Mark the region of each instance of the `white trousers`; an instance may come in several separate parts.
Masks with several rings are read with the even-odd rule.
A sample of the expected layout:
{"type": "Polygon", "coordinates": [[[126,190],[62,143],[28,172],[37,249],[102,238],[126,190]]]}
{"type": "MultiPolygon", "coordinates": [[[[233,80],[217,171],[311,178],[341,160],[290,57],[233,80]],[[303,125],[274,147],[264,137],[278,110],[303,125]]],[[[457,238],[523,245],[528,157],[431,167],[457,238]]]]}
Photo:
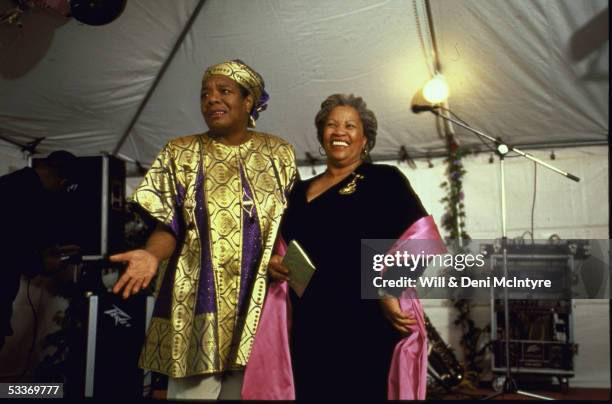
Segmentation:
{"type": "Polygon", "coordinates": [[[168,378],[167,399],[212,400],[240,400],[241,396],[241,390],[243,381],[244,371],[234,371],[221,374],[209,375],[199,375],[182,378],[168,378]]]}

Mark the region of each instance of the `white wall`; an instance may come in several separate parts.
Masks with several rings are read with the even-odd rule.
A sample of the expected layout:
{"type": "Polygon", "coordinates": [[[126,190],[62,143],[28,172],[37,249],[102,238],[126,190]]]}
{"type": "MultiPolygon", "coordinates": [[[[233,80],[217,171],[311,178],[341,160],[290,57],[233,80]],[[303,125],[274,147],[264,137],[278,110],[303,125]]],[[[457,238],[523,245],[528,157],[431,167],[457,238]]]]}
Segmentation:
{"type": "MultiPolygon", "coordinates": [[[[537,157],[581,178],[578,184],[542,167],[537,167],[537,190],[534,217],[534,231],[536,239],[546,239],[553,234],[558,234],[561,238],[608,239],[608,158],[607,147],[590,147],[584,148],[555,150],[556,160],[549,159],[551,150],[531,152],[537,157]]],[[[575,376],[570,382],[570,386],[595,387],[610,387],[610,361],[608,300],[574,300],[574,331],[579,353],[575,358],[575,376]]],[[[464,181],[467,232],[474,239],[490,239],[499,238],[501,234],[501,221],[499,167],[497,160],[492,164],[488,162],[490,153],[464,158],[464,165],[467,172],[464,181]]],[[[505,162],[508,221],[507,230],[509,238],[519,237],[530,228],[534,180],[534,163],[522,158],[508,158],[505,162]]],[[[416,161],[417,169],[411,169],[405,164],[398,165],[407,177],[429,213],[439,222],[444,210],[440,200],[445,194],[439,183],[445,180],[443,159],[434,159],[432,168],[424,161],[416,161]]],[[[424,300],[424,306],[430,318],[442,337],[456,349],[458,356],[463,357],[458,344],[461,332],[453,323],[457,313],[447,300],[424,300]]],[[[490,312],[488,304],[482,303],[473,308],[473,319],[480,327],[489,323],[490,312]]],[[[312,177],[311,167],[300,167],[302,179],[312,177]]],[[[325,168],[317,165],[316,172],[321,173],[325,168]]],[[[397,165],[396,160],[383,163],[397,165]]]]}

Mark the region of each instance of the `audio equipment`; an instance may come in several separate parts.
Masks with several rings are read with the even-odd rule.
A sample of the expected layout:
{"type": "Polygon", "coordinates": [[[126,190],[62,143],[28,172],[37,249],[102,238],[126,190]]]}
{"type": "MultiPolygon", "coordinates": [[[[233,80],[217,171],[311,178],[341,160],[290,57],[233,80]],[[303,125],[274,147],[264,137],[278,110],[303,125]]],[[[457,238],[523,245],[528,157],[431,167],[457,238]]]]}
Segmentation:
{"type": "MultiPolygon", "coordinates": [[[[69,192],[56,196],[55,210],[56,214],[52,219],[55,224],[54,228],[61,243],[66,245],[73,244],[80,246],[80,254],[84,261],[99,260],[110,254],[124,251],[125,190],[125,179],[126,171],[124,162],[116,157],[104,155],[82,156],[77,158],[77,173],[69,192]]],[[[31,164],[34,168],[44,158],[37,156],[32,158],[31,164]]]]}

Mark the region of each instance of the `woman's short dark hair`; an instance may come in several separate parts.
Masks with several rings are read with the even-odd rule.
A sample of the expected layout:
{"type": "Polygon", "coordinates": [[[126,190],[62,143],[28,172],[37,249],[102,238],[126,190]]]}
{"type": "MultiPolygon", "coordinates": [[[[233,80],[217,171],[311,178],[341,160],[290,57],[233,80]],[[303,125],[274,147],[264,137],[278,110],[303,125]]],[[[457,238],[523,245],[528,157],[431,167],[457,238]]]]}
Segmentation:
{"type": "Polygon", "coordinates": [[[328,97],[322,102],[321,107],[315,118],[315,125],[317,129],[317,135],[319,143],[323,144],[323,133],[325,125],[329,115],[334,108],[338,106],[348,106],[352,107],[357,111],[363,126],[366,139],[366,148],[369,153],[374,148],[376,140],[377,130],[377,120],[375,115],[367,106],[365,102],[361,97],[357,97],[352,94],[333,94],[328,97]]]}

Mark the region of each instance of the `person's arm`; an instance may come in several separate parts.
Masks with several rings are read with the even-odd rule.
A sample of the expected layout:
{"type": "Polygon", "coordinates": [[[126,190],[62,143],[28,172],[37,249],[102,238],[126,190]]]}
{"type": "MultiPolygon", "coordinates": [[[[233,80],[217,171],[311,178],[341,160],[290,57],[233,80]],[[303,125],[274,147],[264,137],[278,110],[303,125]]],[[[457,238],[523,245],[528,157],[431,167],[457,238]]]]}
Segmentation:
{"type": "Polygon", "coordinates": [[[159,263],[169,258],[173,253],[176,247],[176,240],[171,230],[159,222],[157,226],[147,241],[145,248],[114,255],[108,258],[114,262],[127,262],[127,267],[124,273],[117,282],[113,288],[113,293],[119,294],[123,288],[123,297],[127,298],[132,294],[136,294],[142,289],[147,287],[157,271],[159,263]]]}
{"type": "MultiPolygon", "coordinates": [[[[389,235],[389,239],[395,239],[399,237],[418,220],[427,215],[427,213],[409,181],[397,167],[388,167],[384,173],[384,179],[380,181],[380,193],[386,196],[385,209],[381,211],[381,221],[389,235]]],[[[385,296],[380,298],[379,302],[384,315],[390,322],[392,326],[404,336],[410,334],[410,327],[417,322],[413,313],[403,312],[398,298],[402,290],[389,290],[384,292],[385,296]]],[[[391,270],[385,272],[385,278],[390,280],[397,279],[401,276],[407,276],[412,279],[416,279],[422,274],[424,267],[420,266],[411,272],[391,270]]]]}
{"type": "Polygon", "coordinates": [[[174,141],[170,141],[159,153],[139,187],[135,191],[132,197],[133,201],[142,207],[145,212],[157,221],[156,228],[147,240],[144,249],[138,249],[111,256],[110,260],[114,262],[127,262],[127,268],[113,288],[113,293],[120,293],[123,289],[123,297],[126,298],[147,287],[157,272],[159,263],[169,258],[173,253],[176,247],[179,229],[171,227],[182,208],[184,197],[184,183],[179,189],[178,185],[182,184],[179,179],[180,175],[177,165],[177,158],[174,141]]]}
{"type": "Polygon", "coordinates": [[[147,251],[156,257],[159,263],[160,262],[170,258],[176,247],[176,240],[172,230],[162,223],[157,223],[157,226],[147,241],[145,249],[147,251]]]}

